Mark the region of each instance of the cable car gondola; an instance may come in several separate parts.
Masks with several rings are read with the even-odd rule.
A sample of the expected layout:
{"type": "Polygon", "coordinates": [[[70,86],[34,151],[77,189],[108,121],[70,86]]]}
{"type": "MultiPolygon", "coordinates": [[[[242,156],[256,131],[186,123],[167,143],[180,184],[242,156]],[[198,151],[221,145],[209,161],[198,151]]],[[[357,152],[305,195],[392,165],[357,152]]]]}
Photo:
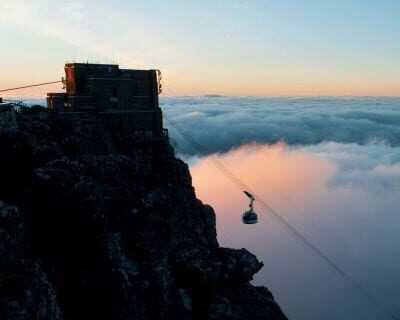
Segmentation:
{"type": "Polygon", "coordinates": [[[258,217],[254,210],[253,209],[253,204],[255,200],[254,196],[248,192],[247,191],[243,191],[248,198],[250,199],[249,210],[246,211],[242,216],[242,222],[245,224],[254,224],[258,223],[258,217]]]}

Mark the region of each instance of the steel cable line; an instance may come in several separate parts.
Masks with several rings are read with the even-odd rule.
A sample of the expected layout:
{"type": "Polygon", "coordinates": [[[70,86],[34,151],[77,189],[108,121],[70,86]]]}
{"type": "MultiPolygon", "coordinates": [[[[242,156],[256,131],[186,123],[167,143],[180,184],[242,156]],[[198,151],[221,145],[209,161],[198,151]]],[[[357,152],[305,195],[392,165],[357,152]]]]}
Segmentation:
{"type": "MultiPolygon", "coordinates": [[[[385,308],[379,300],[365,288],[361,285],[330,258],[319,248],[315,245],[296,228],[293,226],[274,209],[269,205],[230,170],[220,161],[215,156],[209,156],[206,158],[210,161],[233,183],[242,190],[246,190],[253,194],[256,199],[266,210],[261,212],[272,217],[283,226],[284,226],[287,232],[299,240],[304,245],[313,252],[316,256],[320,258],[339,275],[347,281],[356,289],[368,300],[373,304],[384,314],[389,318],[395,320],[399,320],[400,318],[385,308]]],[[[164,118],[180,132],[201,155],[207,155],[206,149],[184,128],[171,118],[164,114],[164,118]]]]}
{"type": "Polygon", "coordinates": [[[47,85],[51,84],[60,83],[64,82],[61,80],[57,81],[55,81],[43,83],[28,85],[20,87],[11,88],[7,89],[1,89],[0,92],[4,92],[17,90],[22,89],[34,87],[47,85]]]}

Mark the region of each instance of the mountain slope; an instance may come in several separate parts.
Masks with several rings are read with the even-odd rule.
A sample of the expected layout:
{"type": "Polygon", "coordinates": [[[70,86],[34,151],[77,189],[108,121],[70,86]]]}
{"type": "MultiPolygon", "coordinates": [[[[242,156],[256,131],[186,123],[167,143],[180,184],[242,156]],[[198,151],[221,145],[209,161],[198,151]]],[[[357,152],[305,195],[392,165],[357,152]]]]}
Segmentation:
{"type": "Polygon", "coordinates": [[[216,236],[215,215],[213,209],[196,198],[187,164],[176,158],[167,137],[151,138],[104,127],[94,114],[90,121],[83,122],[54,115],[41,109],[17,115],[19,130],[0,130],[0,319],[281,319],[286,319],[270,292],[264,287],[255,287],[248,283],[263,264],[245,249],[237,250],[219,247],[216,236]]]}

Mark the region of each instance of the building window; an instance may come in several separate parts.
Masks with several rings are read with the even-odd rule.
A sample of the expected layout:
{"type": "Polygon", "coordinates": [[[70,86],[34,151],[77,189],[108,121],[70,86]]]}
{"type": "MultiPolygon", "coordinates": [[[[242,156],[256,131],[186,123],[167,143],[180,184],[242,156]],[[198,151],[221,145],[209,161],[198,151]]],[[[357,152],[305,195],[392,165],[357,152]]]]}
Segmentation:
{"type": "Polygon", "coordinates": [[[117,96],[117,87],[113,86],[112,88],[111,86],[111,97],[116,98],[117,96]]]}
{"type": "Polygon", "coordinates": [[[117,109],[118,107],[118,106],[117,102],[112,102],[112,103],[111,105],[112,109],[117,109]]]}

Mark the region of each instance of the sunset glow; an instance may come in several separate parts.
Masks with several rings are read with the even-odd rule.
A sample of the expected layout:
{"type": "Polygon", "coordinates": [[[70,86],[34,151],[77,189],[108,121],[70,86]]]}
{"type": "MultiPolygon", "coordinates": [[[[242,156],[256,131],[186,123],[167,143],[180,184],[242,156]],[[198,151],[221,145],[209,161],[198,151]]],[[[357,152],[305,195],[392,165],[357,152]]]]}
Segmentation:
{"type": "MultiPolygon", "coordinates": [[[[291,147],[283,144],[269,145],[247,145],[224,154],[213,155],[241,179],[281,215],[353,276],[373,289],[377,295],[384,296],[392,286],[399,285],[396,266],[400,263],[400,259],[397,254],[387,254],[396,250],[398,241],[396,228],[400,222],[398,215],[398,204],[399,184],[392,186],[390,180],[400,181],[400,172],[397,164],[383,166],[378,162],[369,169],[363,169],[372,158],[371,146],[361,147],[350,147],[343,144],[329,143],[313,147],[291,147]],[[359,177],[366,180],[359,182],[359,177]]],[[[319,260],[266,211],[256,203],[256,210],[259,216],[259,223],[255,225],[245,225],[241,223],[241,214],[247,209],[248,201],[239,188],[218,170],[206,157],[192,164],[191,171],[197,196],[203,201],[212,205],[216,211],[219,242],[223,246],[241,248],[245,247],[256,254],[266,265],[254,280],[256,284],[268,283],[276,298],[286,310],[290,319],[303,314],[305,319],[320,319],[320,315],[331,312],[329,319],[345,319],[348,312],[352,312],[355,302],[359,307],[356,314],[367,316],[378,320],[379,314],[371,314],[367,301],[360,299],[343,280],[324,263],[319,260]],[[326,304],[326,297],[330,297],[330,304],[326,304]],[[314,308],[304,308],[311,304],[314,308]]],[[[396,305],[396,300],[388,298],[387,305],[396,305]]]]}
{"type": "MultiPolygon", "coordinates": [[[[302,150],[289,150],[284,144],[278,144],[270,147],[259,145],[247,145],[231,152],[217,157],[222,162],[239,177],[244,177],[253,190],[257,190],[271,205],[282,207],[296,201],[306,203],[311,200],[335,170],[334,165],[302,150]]],[[[197,195],[206,202],[211,202],[218,212],[226,213],[238,211],[238,208],[245,208],[247,204],[247,198],[243,196],[234,184],[230,183],[222,173],[205,158],[192,167],[193,182],[196,188],[197,195]],[[225,196],[233,195],[228,202],[225,196]]]]}

